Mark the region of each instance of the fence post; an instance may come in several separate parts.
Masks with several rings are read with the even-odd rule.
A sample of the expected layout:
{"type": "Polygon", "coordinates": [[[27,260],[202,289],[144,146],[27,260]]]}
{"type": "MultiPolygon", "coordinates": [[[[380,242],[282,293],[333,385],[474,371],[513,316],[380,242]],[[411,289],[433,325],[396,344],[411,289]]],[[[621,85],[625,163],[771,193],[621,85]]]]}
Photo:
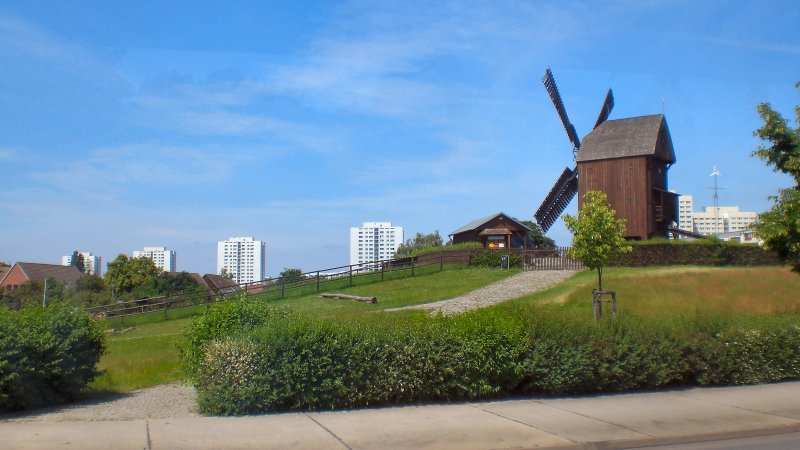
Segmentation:
{"type": "Polygon", "coordinates": [[[444,251],[440,251],[440,272],[443,271],[443,265],[444,255],[444,251]]]}
{"type": "Polygon", "coordinates": [[[349,267],[349,286],[352,287],[353,285],[353,267],[351,264],[349,267]]]}
{"type": "Polygon", "coordinates": [[[164,319],[166,320],[168,318],[167,314],[169,306],[169,302],[166,302],[164,306],[164,319]]]}
{"type": "Polygon", "coordinates": [[[316,278],[316,291],[319,292],[320,290],[320,273],[321,272],[317,271],[316,278]]]}
{"type": "Polygon", "coordinates": [[[281,282],[281,298],[284,298],[285,294],[285,278],[283,277],[280,278],[281,282]]]}
{"type": "Polygon", "coordinates": [[[384,262],[382,262],[381,265],[381,281],[384,281],[384,275],[386,263],[384,262]]]}
{"type": "Polygon", "coordinates": [[[413,278],[415,275],[415,260],[412,256],[411,265],[411,274],[413,278]]]}

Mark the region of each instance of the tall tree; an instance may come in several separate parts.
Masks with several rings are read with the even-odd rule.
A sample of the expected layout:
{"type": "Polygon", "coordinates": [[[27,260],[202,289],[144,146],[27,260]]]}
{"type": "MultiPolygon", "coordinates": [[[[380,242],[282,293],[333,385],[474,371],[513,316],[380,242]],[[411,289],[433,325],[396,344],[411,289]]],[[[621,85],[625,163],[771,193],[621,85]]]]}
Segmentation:
{"type": "Polygon", "coordinates": [[[129,292],[138,287],[155,280],[160,271],[159,269],[151,259],[145,257],[131,258],[124,254],[120,254],[117,258],[109,263],[105,277],[106,285],[110,286],[114,286],[117,292],[129,292]]]}
{"type": "Polygon", "coordinates": [[[284,270],[280,272],[280,277],[284,284],[299,282],[303,279],[302,274],[302,269],[298,268],[284,268],[284,270]]]}
{"type": "MultiPolygon", "coordinates": [[[[772,109],[768,102],[757,105],[757,110],[765,124],[753,133],[766,143],[761,145],[752,153],[761,159],[775,171],[786,174],[794,179],[794,186],[780,191],[776,196],[771,197],[774,203],[771,210],[760,214],[754,228],[758,236],[763,240],[766,247],[775,251],[783,262],[791,265],[793,271],[800,273],[800,105],[795,107],[797,128],[792,128],[779,112],[772,109]]],[[[800,81],[795,85],[800,89],[800,81]]]]}
{"type": "Polygon", "coordinates": [[[442,246],[443,242],[438,230],[437,230],[432,233],[424,234],[417,232],[413,238],[410,238],[404,243],[399,246],[395,253],[396,258],[408,256],[420,250],[427,248],[442,246]]]}
{"type": "Polygon", "coordinates": [[[584,201],[576,219],[568,214],[563,215],[564,222],[573,235],[572,247],[568,251],[568,256],[582,261],[584,265],[598,272],[598,289],[602,291],[602,271],[607,262],[616,257],[621,253],[631,251],[631,247],[626,242],[623,236],[626,220],[615,218],[615,211],[611,209],[605,193],[598,191],[589,191],[583,197],[584,201]]]}
{"type": "Polygon", "coordinates": [[[71,266],[75,267],[79,272],[84,273],[86,272],[85,267],[85,261],[83,255],[76,250],[74,250],[71,259],[71,266]]]}

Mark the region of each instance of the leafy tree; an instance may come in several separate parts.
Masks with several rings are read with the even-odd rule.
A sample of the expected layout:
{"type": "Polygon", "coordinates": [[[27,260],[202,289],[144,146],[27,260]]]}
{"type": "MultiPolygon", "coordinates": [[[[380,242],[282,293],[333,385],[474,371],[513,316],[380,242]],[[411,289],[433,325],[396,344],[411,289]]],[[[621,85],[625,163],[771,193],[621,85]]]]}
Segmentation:
{"type": "Polygon", "coordinates": [[[220,272],[219,275],[226,279],[233,280],[233,274],[228,271],[227,268],[223,267],[220,272]]]}
{"type": "MultiPolygon", "coordinates": [[[[758,157],[774,170],[791,176],[796,186],[779,191],[779,195],[771,197],[774,202],[771,210],[760,214],[754,228],[758,236],[763,239],[766,247],[776,252],[784,263],[790,263],[793,271],[800,273],[800,105],[795,107],[797,128],[792,128],[779,112],[773,110],[768,102],[757,105],[757,110],[765,125],[753,133],[769,145],[760,145],[753,155],[758,157]]],[[[800,82],[795,86],[800,88],[800,82]]]]}
{"type": "Polygon", "coordinates": [[[554,240],[544,235],[543,231],[539,225],[529,220],[519,221],[533,231],[527,233],[528,246],[538,249],[543,249],[554,248],[556,245],[554,240]]]}
{"type": "Polygon", "coordinates": [[[83,291],[95,293],[99,293],[104,291],[106,287],[104,279],[96,275],[92,274],[84,274],[76,283],[75,290],[79,292],[83,291]]]}
{"type": "Polygon", "coordinates": [[[109,263],[105,277],[105,281],[108,286],[114,286],[117,291],[125,293],[131,292],[135,288],[153,282],[161,271],[151,259],[145,257],[131,258],[124,254],[120,254],[117,258],[109,263]]]}
{"type": "Polygon", "coordinates": [[[427,248],[442,246],[443,242],[438,230],[428,234],[417,233],[414,237],[409,239],[404,243],[399,246],[395,253],[395,257],[398,258],[408,256],[420,250],[427,248]]]}
{"type": "Polygon", "coordinates": [[[302,269],[298,268],[284,268],[284,270],[280,272],[280,276],[284,283],[286,284],[298,282],[302,280],[302,269]]]}
{"type": "Polygon", "coordinates": [[[566,225],[573,235],[572,247],[567,251],[570,257],[581,260],[587,267],[598,272],[598,289],[602,291],[602,269],[608,261],[616,257],[621,253],[631,251],[631,248],[622,237],[625,230],[625,219],[615,219],[615,211],[611,209],[605,193],[598,191],[589,191],[583,197],[584,201],[576,219],[566,213],[563,218],[566,225]]]}
{"type": "Polygon", "coordinates": [[[74,250],[71,259],[71,266],[75,267],[79,272],[84,273],[86,272],[85,267],[85,261],[83,255],[76,250],[74,250]]]}

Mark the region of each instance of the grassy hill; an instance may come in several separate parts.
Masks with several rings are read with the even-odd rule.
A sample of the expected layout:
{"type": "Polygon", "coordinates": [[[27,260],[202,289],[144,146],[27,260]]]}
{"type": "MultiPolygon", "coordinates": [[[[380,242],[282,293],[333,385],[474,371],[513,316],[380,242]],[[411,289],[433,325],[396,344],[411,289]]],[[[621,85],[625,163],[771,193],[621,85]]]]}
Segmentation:
{"type": "MultiPolygon", "coordinates": [[[[604,270],[604,287],[617,291],[619,313],[661,317],[690,316],[725,311],[753,315],[771,315],[800,312],[800,277],[785,268],[774,267],[740,268],[674,267],[613,268],[604,270]]],[[[170,312],[171,319],[165,321],[161,313],[125,323],[137,323],[136,328],[128,332],[109,336],[107,353],[100,362],[100,368],[106,372],[91,385],[92,392],[125,392],[144,387],[181,380],[177,343],[185,326],[192,320],[184,316],[198,311],[170,312]]],[[[492,283],[518,272],[492,269],[462,269],[336,290],[343,293],[378,297],[379,303],[373,305],[343,300],[324,300],[315,295],[291,299],[273,300],[268,303],[323,317],[353,317],[387,308],[437,301],[462,294],[492,283]]],[[[501,310],[522,303],[538,303],[561,304],[565,308],[585,309],[587,316],[591,317],[591,291],[596,283],[596,273],[586,271],[551,289],[496,306],[501,310]]],[[[422,314],[417,311],[392,314],[422,314]]]]}

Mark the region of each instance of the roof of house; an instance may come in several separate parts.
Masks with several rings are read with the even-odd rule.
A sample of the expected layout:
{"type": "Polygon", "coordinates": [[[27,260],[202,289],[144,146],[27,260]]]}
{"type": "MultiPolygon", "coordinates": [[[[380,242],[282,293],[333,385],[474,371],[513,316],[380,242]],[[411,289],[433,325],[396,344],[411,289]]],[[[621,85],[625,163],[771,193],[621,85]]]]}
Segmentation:
{"type": "Polygon", "coordinates": [[[62,283],[75,283],[81,278],[82,274],[78,269],[73,266],[68,266],[48,264],[18,262],[17,264],[28,280],[33,281],[43,281],[47,279],[53,279],[62,283]]]}
{"type": "MultiPolygon", "coordinates": [[[[206,282],[204,278],[198,273],[190,272],[184,272],[192,279],[200,285],[200,286],[205,288],[208,287],[206,282]]],[[[179,276],[182,272],[165,272],[168,276],[175,277],[179,276]]]]}
{"type": "Polygon", "coordinates": [[[222,289],[224,289],[229,292],[232,290],[241,290],[241,287],[234,281],[217,274],[205,274],[203,278],[208,286],[210,288],[216,292],[222,289]]]}
{"type": "Polygon", "coordinates": [[[515,219],[501,212],[495,214],[478,219],[473,221],[450,233],[451,236],[468,231],[474,230],[496,218],[502,216],[517,224],[527,230],[532,231],[530,228],[521,223],[515,219]]]}
{"type": "Polygon", "coordinates": [[[10,271],[11,267],[0,267],[0,281],[1,283],[6,274],[10,271]]]}
{"type": "Polygon", "coordinates": [[[669,163],[675,163],[675,157],[671,139],[665,118],[662,114],[652,115],[605,121],[586,136],[581,144],[577,158],[577,162],[638,156],[653,156],[669,163]]]}

